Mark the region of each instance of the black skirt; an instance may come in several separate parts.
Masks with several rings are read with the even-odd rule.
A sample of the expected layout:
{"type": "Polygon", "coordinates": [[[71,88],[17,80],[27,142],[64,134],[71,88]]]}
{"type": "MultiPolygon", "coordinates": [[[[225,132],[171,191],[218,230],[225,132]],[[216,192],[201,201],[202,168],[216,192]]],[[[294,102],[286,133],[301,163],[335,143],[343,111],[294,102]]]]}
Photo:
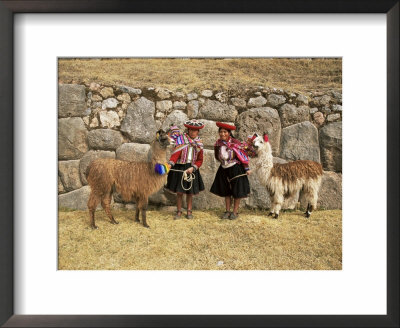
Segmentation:
{"type": "Polygon", "coordinates": [[[213,183],[210,191],[215,194],[222,197],[231,196],[234,198],[245,198],[249,196],[250,190],[250,186],[249,181],[247,175],[240,176],[238,175],[247,174],[243,166],[239,164],[236,164],[228,168],[224,168],[220,166],[217,172],[213,183]],[[239,176],[229,182],[228,178],[229,180],[237,176],[239,176]]]}
{"type": "MultiPolygon", "coordinates": [[[[182,181],[183,171],[193,166],[189,163],[185,164],[175,164],[171,169],[176,170],[182,171],[180,172],[171,170],[168,174],[166,188],[171,191],[175,193],[179,192],[180,193],[192,194],[196,195],[197,194],[205,189],[203,181],[199,170],[194,171],[195,178],[192,182],[192,186],[189,190],[185,190],[182,188],[182,181]]],[[[188,181],[183,180],[183,187],[187,189],[190,187],[191,182],[186,182],[188,181]]]]}

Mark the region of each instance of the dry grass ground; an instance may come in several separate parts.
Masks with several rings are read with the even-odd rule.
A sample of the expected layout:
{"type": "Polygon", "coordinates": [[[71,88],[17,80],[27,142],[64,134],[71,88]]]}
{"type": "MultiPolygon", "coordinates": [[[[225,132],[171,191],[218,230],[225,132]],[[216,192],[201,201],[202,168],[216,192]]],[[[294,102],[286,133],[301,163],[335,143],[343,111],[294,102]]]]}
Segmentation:
{"type": "Polygon", "coordinates": [[[173,221],[171,212],[164,209],[148,211],[148,222],[152,228],[147,229],[132,220],[133,212],[125,210],[112,210],[119,225],[111,225],[103,210],[96,212],[96,223],[100,229],[94,230],[89,228],[87,211],[59,211],[59,270],[94,270],[98,269],[115,270],[340,270],[342,266],[342,214],[340,210],[315,211],[310,219],[303,218],[301,211],[283,212],[277,221],[266,216],[268,212],[242,209],[239,219],[232,221],[218,219],[223,211],[194,211],[195,219],[191,220],[184,219],[173,221]]]}
{"type": "Polygon", "coordinates": [[[114,59],[59,59],[59,81],[65,83],[87,83],[94,82],[108,84],[122,84],[141,88],[151,86],[164,87],[174,91],[197,92],[206,89],[231,90],[241,90],[247,87],[259,86],[281,88],[288,90],[301,92],[312,91],[321,91],[331,89],[342,90],[342,58],[321,58],[317,59],[303,58],[232,58],[228,59],[198,58],[185,59],[181,58],[116,58],[114,59]]]}

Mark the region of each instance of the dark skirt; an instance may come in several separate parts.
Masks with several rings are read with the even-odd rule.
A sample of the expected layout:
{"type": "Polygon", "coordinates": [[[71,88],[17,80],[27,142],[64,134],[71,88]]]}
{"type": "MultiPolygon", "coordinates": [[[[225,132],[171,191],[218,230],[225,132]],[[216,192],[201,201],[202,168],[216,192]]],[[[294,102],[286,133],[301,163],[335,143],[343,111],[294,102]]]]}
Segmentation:
{"type": "MultiPolygon", "coordinates": [[[[185,164],[176,164],[171,168],[174,170],[178,170],[182,171],[182,172],[173,171],[171,170],[168,174],[166,188],[171,191],[175,193],[179,192],[180,193],[192,194],[196,195],[197,194],[205,189],[203,181],[199,170],[194,171],[195,178],[192,182],[192,186],[189,190],[185,190],[182,188],[182,180],[183,172],[187,169],[191,167],[190,163],[185,164]]],[[[187,189],[190,187],[191,182],[186,182],[188,181],[183,180],[183,187],[187,189]]]]}
{"type": "Polygon", "coordinates": [[[250,190],[250,186],[249,181],[247,175],[241,176],[232,180],[229,182],[228,178],[231,179],[239,175],[245,174],[246,172],[243,166],[239,164],[235,164],[235,165],[228,168],[224,168],[220,166],[217,172],[213,183],[210,191],[215,194],[222,197],[231,196],[234,198],[245,198],[249,196],[250,190]]]}

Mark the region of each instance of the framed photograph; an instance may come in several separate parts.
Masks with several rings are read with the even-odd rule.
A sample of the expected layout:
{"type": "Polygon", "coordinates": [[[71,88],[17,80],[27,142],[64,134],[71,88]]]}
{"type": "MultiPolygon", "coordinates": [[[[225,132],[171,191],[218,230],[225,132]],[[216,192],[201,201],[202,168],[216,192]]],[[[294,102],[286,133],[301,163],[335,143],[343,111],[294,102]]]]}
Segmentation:
{"type": "Polygon", "coordinates": [[[0,55],[2,119],[1,201],[6,210],[0,221],[0,322],[4,327],[57,326],[244,326],[291,327],[358,326],[395,327],[399,325],[398,261],[399,131],[398,1],[307,2],[281,1],[215,3],[94,1],[90,3],[62,1],[0,1],[0,55]]]}

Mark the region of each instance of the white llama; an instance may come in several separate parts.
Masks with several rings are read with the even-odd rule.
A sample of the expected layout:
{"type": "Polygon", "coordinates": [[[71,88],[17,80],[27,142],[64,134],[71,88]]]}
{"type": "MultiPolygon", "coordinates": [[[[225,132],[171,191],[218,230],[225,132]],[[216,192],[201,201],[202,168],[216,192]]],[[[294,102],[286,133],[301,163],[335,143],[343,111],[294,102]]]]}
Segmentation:
{"type": "Polygon", "coordinates": [[[272,215],[275,219],[279,217],[279,213],[285,198],[290,198],[295,196],[298,192],[302,191],[308,203],[306,212],[304,213],[307,218],[310,217],[312,210],[316,208],[318,197],[318,193],[322,178],[323,171],[320,163],[308,160],[300,160],[282,164],[273,164],[273,159],[271,146],[268,140],[267,133],[262,137],[255,133],[252,139],[252,144],[257,155],[253,161],[257,176],[262,185],[266,187],[270,195],[271,201],[271,209],[269,215],[272,215]]]}

